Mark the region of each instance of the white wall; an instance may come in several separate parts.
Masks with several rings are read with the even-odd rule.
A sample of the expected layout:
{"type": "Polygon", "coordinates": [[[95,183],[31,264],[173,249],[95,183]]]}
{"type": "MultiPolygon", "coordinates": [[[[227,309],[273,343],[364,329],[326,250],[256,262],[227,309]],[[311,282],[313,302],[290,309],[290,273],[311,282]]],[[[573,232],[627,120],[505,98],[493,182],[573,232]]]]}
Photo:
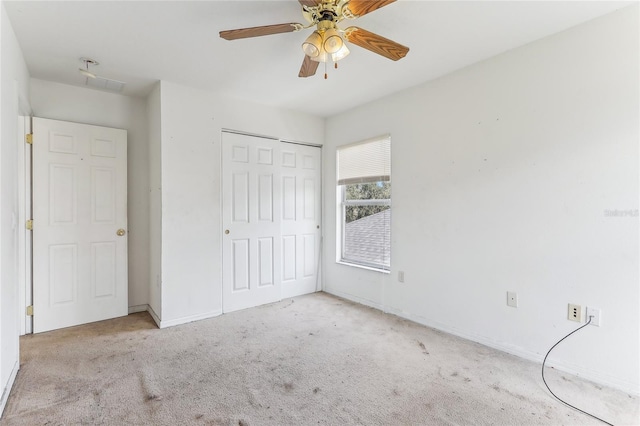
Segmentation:
{"type": "Polygon", "coordinates": [[[149,198],[149,244],[150,268],[149,277],[151,281],[149,285],[149,300],[150,312],[159,326],[162,314],[161,307],[161,262],[162,222],[161,161],[161,86],[159,81],[147,98],[149,150],[149,183],[150,187],[149,198]]]}
{"type": "Polygon", "coordinates": [[[0,387],[2,394],[0,401],[0,415],[4,407],[9,391],[19,367],[19,340],[18,283],[18,230],[22,229],[18,221],[19,212],[18,195],[18,160],[21,141],[18,134],[18,118],[21,104],[28,107],[29,91],[29,74],[20,49],[3,3],[0,7],[0,36],[1,40],[0,73],[0,135],[1,139],[0,152],[0,296],[0,387]]]}
{"type": "Polygon", "coordinates": [[[148,145],[147,106],[144,99],[131,97],[36,79],[31,79],[31,104],[34,116],[44,118],[125,129],[128,136],[128,182],[127,211],[128,215],[129,297],[129,305],[131,310],[145,309],[149,301],[149,155],[148,145]]]}
{"type": "Polygon", "coordinates": [[[566,320],[568,302],[602,308],[603,326],[586,328],[554,351],[552,365],[637,394],[639,387],[639,352],[638,187],[639,94],[638,9],[635,5],[469,67],[439,79],[328,119],[324,154],[326,203],[325,290],[395,313],[414,320],[539,362],[551,345],[579,324],[566,320]],[[392,138],[392,271],[389,275],[335,264],[335,147],[389,132],[392,138]],[[520,306],[516,309],[506,306],[506,291],[518,292],[520,306]],[[635,210],[636,217],[606,217],[606,210],[635,210]],[[399,270],[405,271],[405,284],[396,279],[399,270]]]}
{"type": "Polygon", "coordinates": [[[320,144],[324,141],[324,119],[296,112],[281,110],[235,100],[220,98],[214,94],[162,81],[161,85],[162,223],[162,311],[161,326],[168,326],[220,314],[222,309],[221,252],[221,197],[220,193],[221,165],[221,132],[224,128],[271,136],[289,140],[320,144]]]}

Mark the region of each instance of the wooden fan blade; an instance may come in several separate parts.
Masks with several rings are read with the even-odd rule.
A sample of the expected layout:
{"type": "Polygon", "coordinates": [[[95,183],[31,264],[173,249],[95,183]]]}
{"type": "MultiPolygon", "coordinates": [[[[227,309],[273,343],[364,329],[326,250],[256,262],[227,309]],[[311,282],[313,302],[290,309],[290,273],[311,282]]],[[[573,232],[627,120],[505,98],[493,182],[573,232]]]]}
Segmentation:
{"type": "Polygon", "coordinates": [[[357,27],[350,27],[345,30],[344,37],[347,41],[392,60],[396,61],[406,56],[409,50],[409,48],[386,38],[357,27]]]}
{"type": "Polygon", "coordinates": [[[359,17],[374,11],[396,1],[397,0],[350,0],[346,6],[346,7],[355,17],[359,17]]]}
{"type": "Polygon", "coordinates": [[[284,24],[279,24],[255,27],[246,28],[222,31],[219,33],[221,38],[228,40],[232,40],[269,35],[282,33],[293,32],[302,27],[302,24],[290,23],[282,23],[284,24]]]}
{"type": "Polygon", "coordinates": [[[309,77],[315,75],[317,69],[319,65],[319,62],[313,60],[308,56],[306,54],[299,72],[299,77],[309,77]]]}
{"type": "Polygon", "coordinates": [[[319,1],[313,0],[298,0],[301,5],[309,7],[314,7],[318,5],[319,1]]]}

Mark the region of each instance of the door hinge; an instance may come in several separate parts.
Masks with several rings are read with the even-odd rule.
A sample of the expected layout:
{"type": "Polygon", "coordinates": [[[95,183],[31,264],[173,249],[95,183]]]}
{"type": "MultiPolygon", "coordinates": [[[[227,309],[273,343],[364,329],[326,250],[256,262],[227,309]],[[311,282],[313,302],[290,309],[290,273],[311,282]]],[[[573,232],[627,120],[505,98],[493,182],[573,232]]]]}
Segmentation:
{"type": "Polygon", "coordinates": [[[29,316],[33,316],[33,305],[31,305],[26,307],[26,315],[29,316]]]}
{"type": "Polygon", "coordinates": [[[31,132],[30,134],[26,134],[25,140],[27,144],[33,144],[33,135],[31,132]]]}
{"type": "Polygon", "coordinates": [[[33,230],[33,220],[31,219],[26,221],[26,229],[29,230],[33,230]]]}

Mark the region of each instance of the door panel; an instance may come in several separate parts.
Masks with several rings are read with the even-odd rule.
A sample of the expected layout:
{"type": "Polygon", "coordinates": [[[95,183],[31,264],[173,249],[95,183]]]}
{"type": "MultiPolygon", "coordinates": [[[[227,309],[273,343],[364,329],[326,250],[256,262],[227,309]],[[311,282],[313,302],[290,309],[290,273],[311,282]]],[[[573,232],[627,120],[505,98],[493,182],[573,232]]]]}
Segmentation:
{"type": "Polygon", "coordinates": [[[282,224],[283,246],[284,244],[282,268],[284,278],[281,297],[286,298],[316,291],[320,244],[321,206],[321,148],[283,142],[283,150],[287,155],[288,167],[282,167],[283,192],[284,196],[283,202],[284,210],[282,224]]]}
{"type": "Polygon", "coordinates": [[[50,304],[53,306],[76,302],[76,297],[77,277],[76,272],[78,268],[77,261],[77,244],[58,244],[49,246],[49,270],[50,304]]]}
{"type": "Polygon", "coordinates": [[[122,316],[128,314],[127,277],[127,235],[117,236],[117,229],[127,229],[126,204],[126,131],[38,118],[33,118],[33,169],[34,226],[33,235],[33,277],[34,333],[122,316]]]}
{"type": "Polygon", "coordinates": [[[280,265],[281,253],[280,232],[280,163],[280,141],[224,132],[222,140],[223,175],[223,292],[223,312],[229,312],[280,300],[281,296],[280,286],[281,282],[280,265]]]}

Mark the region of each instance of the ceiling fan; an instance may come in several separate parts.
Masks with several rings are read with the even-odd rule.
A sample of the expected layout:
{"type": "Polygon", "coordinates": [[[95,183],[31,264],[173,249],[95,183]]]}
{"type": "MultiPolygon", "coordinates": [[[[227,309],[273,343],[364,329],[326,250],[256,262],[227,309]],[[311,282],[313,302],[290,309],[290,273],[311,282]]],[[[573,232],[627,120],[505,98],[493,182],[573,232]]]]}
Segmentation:
{"type": "MultiPolygon", "coordinates": [[[[351,26],[343,30],[338,27],[338,23],[346,19],[354,19],[374,11],[396,1],[397,0],[298,0],[302,7],[302,15],[309,24],[287,23],[221,31],[220,37],[227,40],[232,40],[299,31],[316,26],[316,30],[308,37],[302,45],[305,56],[299,72],[299,77],[309,77],[315,74],[320,62],[334,62],[337,69],[337,62],[347,56],[349,52],[346,41],[392,60],[396,61],[406,56],[410,48],[358,27],[351,26]]],[[[327,75],[325,71],[325,80],[327,75]]]]}

